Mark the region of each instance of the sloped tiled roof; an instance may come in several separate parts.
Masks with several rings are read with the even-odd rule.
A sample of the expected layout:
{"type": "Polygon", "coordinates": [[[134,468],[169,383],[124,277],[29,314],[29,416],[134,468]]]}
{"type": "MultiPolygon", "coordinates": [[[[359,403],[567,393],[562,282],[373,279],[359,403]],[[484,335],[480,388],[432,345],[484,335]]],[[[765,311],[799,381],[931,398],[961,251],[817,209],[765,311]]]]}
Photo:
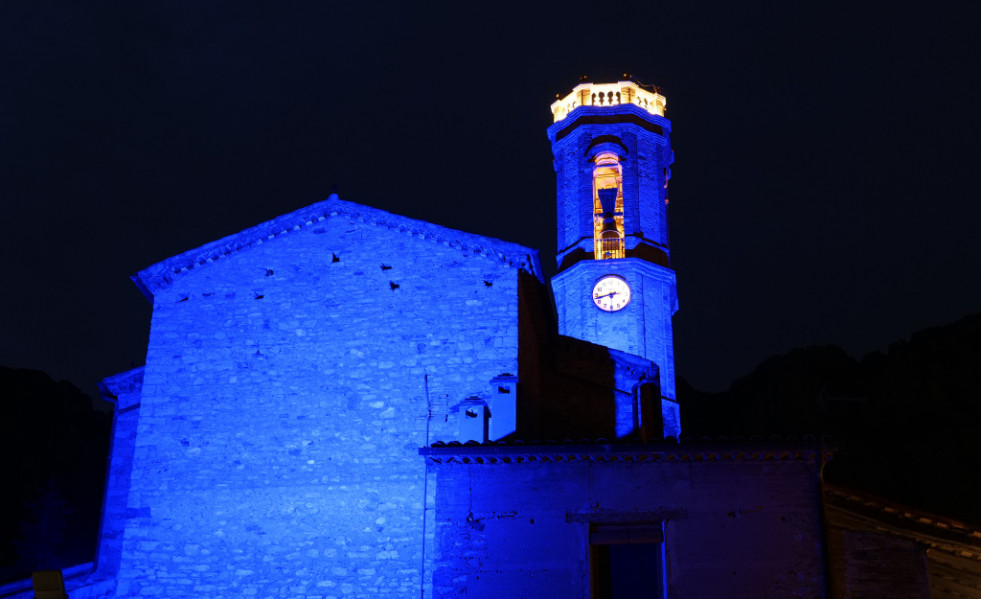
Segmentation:
{"type": "Polygon", "coordinates": [[[843,525],[855,525],[859,522],[870,529],[887,532],[912,539],[921,544],[971,558],[981,563],[981,528],[944,516],[933,514],[854,490],[832,485],[825,485],[825,501],[834,522],[843,525]]]}
{"type": "Polygon", "coordinates": [[[396,230],[430,242],[458,248],[476,255],[481,255],[527,271],[542,279],[542,273],[537,251],[512,243],[456,230],[394,214],[378,209],[342,200],[334,193],[327,199],[167,259],[144,269],[130,277],[150,301],[156,291],[165,288],[186,272],[232,256],[260,244],[270,242],[335,216],[340,216],[385,228],[396,230]]]}
{"type": "MultiPolygon", "coordinates": [[[[824,485],[824,500],[826,521],[830,529],[867,533],[879,537],[908,541],[923,551],[931,597],[974,598],[981,597],[981,527],[940,515],[929,513],[855,490],[831,485],[824,485]]],[[[850,552],[839,543],[837,549],[832,545],[831,560],[845,563],[856,554],[870,551],[856,539],[850,552]]],[[[862,577],[854,578],[839,565],[837,581],[839,585],[862,584],[862,577]]],[[[866,580],[888,575],[888,568],[881,571],[860,572],[866,580]]]]}

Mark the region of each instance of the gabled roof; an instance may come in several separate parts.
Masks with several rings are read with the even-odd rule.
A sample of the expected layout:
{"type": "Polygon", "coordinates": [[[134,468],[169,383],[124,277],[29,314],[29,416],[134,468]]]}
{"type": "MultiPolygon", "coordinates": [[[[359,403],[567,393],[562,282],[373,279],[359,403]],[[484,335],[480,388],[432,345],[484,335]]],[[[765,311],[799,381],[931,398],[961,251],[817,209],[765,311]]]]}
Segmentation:
{"type": "Polygon", "coordinates": [[[330,218],[340,216],[365,223],[402,232],[430,242],[456,248],[505,263],[515,268],[526,270],[541,280],[543,276],[537,251],[517,244],[456,230],[394,214],[378,209],[342,200],[334,193],[327,199],[167,259],[142,270],[130,277],[151,302],[156,291],[167,287],[175,280],[192,269],[203,267],[263,243],[267,243],[330,218]]]}

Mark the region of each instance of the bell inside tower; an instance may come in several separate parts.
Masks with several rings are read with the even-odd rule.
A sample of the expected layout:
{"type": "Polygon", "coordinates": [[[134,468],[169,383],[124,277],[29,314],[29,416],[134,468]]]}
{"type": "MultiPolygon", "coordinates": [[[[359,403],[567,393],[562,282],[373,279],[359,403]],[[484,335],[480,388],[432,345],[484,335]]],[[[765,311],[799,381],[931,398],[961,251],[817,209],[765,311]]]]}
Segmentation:
{"type": "Polygon", "coordinates": [[[593,172],[594,249],[594,257],[598,260],[624,258],[624,248],[623,206],[621,169],[618,156],[609,152],[604,152],[597,155],[594,160],[596,165],[593,172]]]}

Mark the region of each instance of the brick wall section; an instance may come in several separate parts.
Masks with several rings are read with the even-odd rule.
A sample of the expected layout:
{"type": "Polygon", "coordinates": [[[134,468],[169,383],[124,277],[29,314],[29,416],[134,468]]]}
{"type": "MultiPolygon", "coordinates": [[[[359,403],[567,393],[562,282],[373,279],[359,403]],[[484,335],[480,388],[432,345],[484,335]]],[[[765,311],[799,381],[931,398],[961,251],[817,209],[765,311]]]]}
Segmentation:
{"type": "MultiPolygon", "coordinates": [[[[791,459],[779,451],[768,457],[745,446],[705,452],[696,446],[682,444],[662,455],[660,461],[610,460],[618,454],[627,455],[630,450],[613,446],[592,450],[587,446],[572,446],[566,451],[547,446],[509,449],[524,452],[524,463],[463,463],[460,457],[480,458],[481,448],[439,448],[428,452],[442,462],[429,461],[437,481],[436,504],[437,568],[434,579],[435,597],[504,598],[588,597],[590,585],[588,524],[650,519],[665,521],[669,597],[676,599],[715,597],[756,599],[825,596],[821,532],[817,451],[791,459]],[[550,458],[527,459],[537,451],[550,458]],[[569,460],[570,454],[588,457],[569,460]]],[[[485,458],[507,449],[483,448],[485,458]]],[[[646,450],[657,453],[657,444],[646,450]]]]}
{"type": "Polygon", "coordinates": [[[420,591],[423,548],[424,464],[416,452],[428,439],[455,435],[446,408],[467,396],[486,394],[493,376],[517,372],[517,268],[507,262],[412,232],[418,222],[386,214],[384,223],[337,214],[284,236],[186,272],[156,290],[118,587],[119,597],[348,597],[417,596],[420,591]],[[427,419],[427,390],[435,417],[427,419]]]}

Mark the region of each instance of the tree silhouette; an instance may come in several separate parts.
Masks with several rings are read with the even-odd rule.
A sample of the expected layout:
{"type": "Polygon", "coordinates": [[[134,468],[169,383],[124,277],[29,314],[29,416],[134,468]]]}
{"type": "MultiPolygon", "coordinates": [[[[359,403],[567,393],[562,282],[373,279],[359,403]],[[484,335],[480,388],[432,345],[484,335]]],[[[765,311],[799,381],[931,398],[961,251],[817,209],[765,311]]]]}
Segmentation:
{"type": "Polygon", "coordinates": [[[18,566],[26,570],[34,571],[44,569],[59,569],[63,566],[58,550],[62,543],[67,516],[72,512],[57,485],[55,479],[51,477],[37,500],[26,504],[20,524],[22,539],[15,541],[18,557],[18,566]]]}

